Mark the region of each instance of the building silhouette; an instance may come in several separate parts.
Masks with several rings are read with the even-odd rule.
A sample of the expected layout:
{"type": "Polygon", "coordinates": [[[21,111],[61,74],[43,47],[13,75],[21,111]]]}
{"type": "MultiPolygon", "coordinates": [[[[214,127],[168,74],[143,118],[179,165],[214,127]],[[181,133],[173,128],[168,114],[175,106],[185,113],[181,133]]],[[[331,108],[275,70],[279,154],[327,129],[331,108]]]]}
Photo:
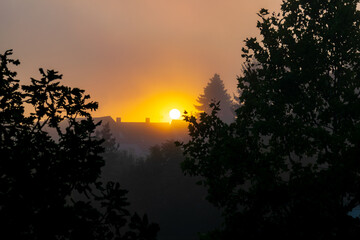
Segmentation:
{"type": "MultiPolygon", "coordinates": [[[[168,141],[185,141],[189,139],[188,134],[188,123],[181,120],[172,120],[171,123],[165,122],[151,122],[150,118],[146,118],[144,122],[122,122],[120,118],[116,118],[116,122],[111,116],[106,116],[104,117],[98,117],[94,118],[94,122],[97,123],[101,121],[101,125],[95,130],[99,131],[107,124],[108,124],[112,135],[118,144],[120,150],[125,150],[137,156],[146,156],[149,152],[150,147],[168,141]]],[[[56,142],[58,139],[58,135],[55,129],[46,125],[44,128],[56,142]]],[[[65,130],[68,124],[67,120],[60,123],[60,129],[65,130]]],[[[76,120],[82,120],[82,117],[76,120]]]]}
{"type": "Polygon", "coordinates": [[[149,153],[149,148],[154,145],[162,143],[169,140],[174,141],[185,141],[189,139],[188,134],[188,123],[182,120],[172,120],[171,123],[165,122],[151,122],[150,118],[146,118],[144,122],[122,122],[120,118],[116,118],[116,122],[111,116],[106,116],[104,117],[94,118],[94,121],[97,122],[102,121],[100,128],[106,124],[108,124],[111,132],[113,136],[119,144],[119,148],[123,150],[127,150],[138,155],[143,156],[149,153]]]}

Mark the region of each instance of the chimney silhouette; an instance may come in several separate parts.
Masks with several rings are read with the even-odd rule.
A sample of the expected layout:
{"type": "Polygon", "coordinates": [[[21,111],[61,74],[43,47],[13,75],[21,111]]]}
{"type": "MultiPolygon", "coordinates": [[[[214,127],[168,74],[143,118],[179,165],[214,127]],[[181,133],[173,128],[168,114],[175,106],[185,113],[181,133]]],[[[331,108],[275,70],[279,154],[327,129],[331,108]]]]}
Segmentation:
{"type": "Polygon", "coordinates": [[[116,118],[116,123],[121,123],[121,117],[117,117],[119,118],[116,118]]]}
{"type": "Polygon", "coordinates": [[[148,125],[150,122],[150,118],[146,118],[145,121],[148,125]]]}

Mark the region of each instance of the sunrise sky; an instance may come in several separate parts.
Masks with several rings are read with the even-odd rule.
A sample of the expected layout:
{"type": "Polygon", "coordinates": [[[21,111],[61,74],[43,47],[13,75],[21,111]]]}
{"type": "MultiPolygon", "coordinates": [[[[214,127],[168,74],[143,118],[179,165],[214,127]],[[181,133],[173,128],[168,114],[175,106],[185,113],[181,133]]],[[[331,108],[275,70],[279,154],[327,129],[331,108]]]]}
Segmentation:
{"type": "Polygon", "coordinates": [[[236,76],[241,74],[241,51],[246,37],[259,36],[255,25],[258,18],[256,14],[262,7],[275,11],[279,11],[281,0],[65,0],[0,0],[0,49],[2,53],[9,48],[14,49],[14,56],[20,59],[22,64],[17,68],[20,79],[28,81],[30,77],[39,78],[38,67],[57,70],[64,75],[63,84],[73,87],[79,87],[86,90],[94,100],[99,102],[99,109],[93,116],[104,116],[121,117],[123,121],[143,121],[147,116],[153,121],[169,121],[169,111],[174,108],[181,110],[194,111],[193,104],[211,77],[216,73],[220,75],[231,95],[236,92],[236,76]]]}

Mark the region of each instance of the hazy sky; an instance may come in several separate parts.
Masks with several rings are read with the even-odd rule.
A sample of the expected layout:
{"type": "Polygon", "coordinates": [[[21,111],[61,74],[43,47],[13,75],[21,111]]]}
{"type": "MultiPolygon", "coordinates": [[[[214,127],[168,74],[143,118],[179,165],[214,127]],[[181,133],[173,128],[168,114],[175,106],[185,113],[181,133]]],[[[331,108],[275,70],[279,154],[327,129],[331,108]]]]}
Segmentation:
{"type": "Polygon", "coordinates": [[[92,99],[99,102],[99,109],[93,116],[103,116],[122,117],[122,121],[144,121],[145,117],[150,117],[152,121],[168,121],[168,111],[173,108],[192,111],[196,99],[214,73],[218,73],[224,81],[229,93],[236,93],[236,76],[241,74],[241,51],[246,37],[259,36],[255,25],[258,18],[256,14],[261,8],[267,8],[273,11],[279,11],[281,0],[65,0],[0,0],[0,52],[12,48],[22,64],[17,68],[20,78],[27,81],[31,77],[39,78],[38,67],[57,70],[64,75],[63,83],[70,86],[83,88],[91,95],[92,99]]]}

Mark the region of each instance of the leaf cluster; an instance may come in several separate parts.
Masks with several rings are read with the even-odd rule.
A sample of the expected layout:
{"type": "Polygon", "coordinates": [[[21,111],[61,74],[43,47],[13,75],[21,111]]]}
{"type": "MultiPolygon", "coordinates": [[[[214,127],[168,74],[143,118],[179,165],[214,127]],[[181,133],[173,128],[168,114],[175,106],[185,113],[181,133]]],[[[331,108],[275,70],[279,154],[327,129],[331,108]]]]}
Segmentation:
{"type": "MultiPolygon", "coordinates": [[[[260,20],[257,25],[262,39],[248,38],[243,49],[243,55],[245,62],[242,75],[238,78],[238,86],[241,91],[240,105],[236,112],[236,122],[229,125],[222,123],[216,114],[203,114],[199,119],[188,117],[191,140],[183,145],[187,158],[182,165],[185,173],[202,176],[204,185],[208,188],[209,200],[224,210],[225,222],[221,238],[231,239],[232,235],[245,236],[249,239],[259,239],[272,236],[281,239],[302,239],[308,237],[312,239],[339,239],[357,236],[360,232],[359,218],[352,218],[348,214],[352,209],[360,204],[360,164],[359,159],[360,131],[360,14],[357,8],[359,0],[321,0],[317,1],[301,0],[288,0],[283,1],[281,14],[271,14],[263,8],[259,13],[260,20]]],[[[212,109],[217,110],[216,104],[212,109]]]]}
{"type": "Polygon", "coordinates": [[[14,239],[150,239],[155,239],[158,229],[157,225],[149,223],[146,218],[139,220],[137,215],[132,215],[125,209],[128,204],[126,196],[127,191],[120,188],[120,184],[110,182],[104,185],[100,180],[101,168],[105,164],[101,154],[105,150],[101,145],[103,140],[95,137],[94,131],[99,124],[95,124],[90,113],[98,108],[98,103],[89,100],[90,96],[85,94],[84,90],[64,86],[59,83],[62,76],[55,71],[40,69],[41,80],[31,78],[31,84],[20,86],[19,80],[15,79],[17,73],[9,70],[9,64],[18,65],[20,61],[10,59],[13,51],[9,50],[0,55],[1,66],[0,73],[0,225],[2,235],[14,239]],[[51,138],[47,129],[56,129],[58,139],[51,138]],[[26,115],[24,109],[33,109],[26,115]],[[129,227],[128,231],[122,229],[129,227]]]}

